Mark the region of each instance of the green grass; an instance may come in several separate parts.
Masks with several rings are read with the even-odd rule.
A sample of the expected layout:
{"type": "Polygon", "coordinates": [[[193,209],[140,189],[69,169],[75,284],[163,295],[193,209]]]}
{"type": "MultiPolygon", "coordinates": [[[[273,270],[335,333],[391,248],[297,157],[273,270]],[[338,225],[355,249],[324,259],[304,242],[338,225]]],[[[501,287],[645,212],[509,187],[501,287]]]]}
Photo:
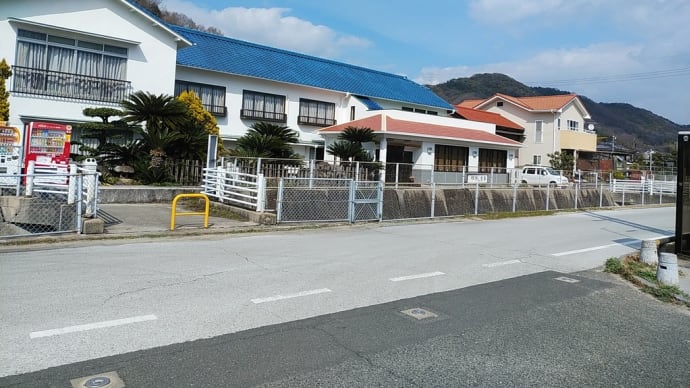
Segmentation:
{"type": "Polygon", "coordinates": [[[656,278],[656,267],[639,261],[639,256],[631,255],[622,259],[616,258],[610,258],[605,262],[604,271],[610,273],[617,274],[639,287],[643,291],[652,295],[664,302],[677,302],[676,296],[680,296],[688,300],[690,296],[685,293],[676,286],[668,285],[659,283],[656,278]],[[640,278],[644,279],[653,284],[653,286],[644,283],[638,279],[640,278]]]}

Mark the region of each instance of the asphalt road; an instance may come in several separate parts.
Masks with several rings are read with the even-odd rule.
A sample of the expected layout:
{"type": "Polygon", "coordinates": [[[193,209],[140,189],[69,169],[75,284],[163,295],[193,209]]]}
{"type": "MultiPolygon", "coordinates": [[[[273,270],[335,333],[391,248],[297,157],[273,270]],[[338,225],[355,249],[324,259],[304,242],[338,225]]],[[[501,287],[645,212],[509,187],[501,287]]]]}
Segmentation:
{"type": "Polygon", "coordinates": [[[501,220],[367,226],[241,236],[181,239],[2,253],[0,260],[1,323],[0,344],[0,385],[26,385],[38,379],[44,385],[64,386],[73,378],[113,370],[123,374],[127,386],[292,385],[447,385],[443,379],[463,385],[521,382],[530,385],[550,385],[558,378],[593,386],[595,381],[626,381],[633,367],[658,380],[665,372],[670,386],[688,376],[689,351],[688,316],[625,287],[587,279],[599,273],[578,274],[579,283],[558,282],[555,271],[567,274],[598,267],[606,258],[632,252],[639,240],[672,233],[673,208],[654,208],[501,220]],[[400,307],[427,307],[440,316],[429,321],[403,317],[400,307]],[[345,324],[325,330],[320,325],[343,320],[345,324]],[[417,365],[426,365],[425,371],[438,373],[414,375],[417,365]],[[590,365],[606,361],[600,372],[590,365]],[[36,374],[10,376],[55,367],[36,374]],[[549,379],[531,383],[541,373],[549,379]],[[398,361],[375,362],[380,357],[398,361]],[[643,348],[639,361],[633,356],[643,348]]]}

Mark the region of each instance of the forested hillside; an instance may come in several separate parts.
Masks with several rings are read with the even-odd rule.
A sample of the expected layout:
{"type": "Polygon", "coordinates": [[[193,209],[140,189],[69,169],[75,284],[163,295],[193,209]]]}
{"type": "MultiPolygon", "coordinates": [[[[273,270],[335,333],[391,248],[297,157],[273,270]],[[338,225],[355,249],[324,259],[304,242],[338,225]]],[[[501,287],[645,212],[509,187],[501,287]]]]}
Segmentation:
{"type": "MultiPolygon", "coordinates": [[[[632,150],[645,150],[652,148],[661,151],[670,151],[676,141],[678,131],[690,130],[690,125],[679,125],[652,112],[624,103],[598,103],[584,96],[580,95],[582,101],[596,125],[596,130],[600,137],[616,136],[616,143],[623,145],[632,150]]],[[[471,77],[453,79],[441,84],[429,86],[433,91],[451,104],[455,104],[466,99],[483,99],[499,93],[520,97],[562,94],[566,94],[571,92],[551,88],[535,87],[529,87],[503,74],[477,74],[471,77]]]]}

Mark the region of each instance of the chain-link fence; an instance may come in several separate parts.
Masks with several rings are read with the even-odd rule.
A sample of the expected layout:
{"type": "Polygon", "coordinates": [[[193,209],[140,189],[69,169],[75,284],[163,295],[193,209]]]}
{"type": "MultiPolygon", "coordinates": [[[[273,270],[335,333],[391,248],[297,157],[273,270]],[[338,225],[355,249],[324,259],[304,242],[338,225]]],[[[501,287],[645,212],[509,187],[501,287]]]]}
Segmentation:
{"type": "Polygon", "coordinates": [[[97,213],[98,174],[89,165],[81,167],[72,165],[64,167],[49,166],[29,167],[30,174],[0,174],[0,210],[0,237],[15,237],[72,232],[81,233],[83,217],[96,217],[97,213]]]}
{"type": "Polygon", "coordinates": [[[352,222],[372,220],[380,221],[381,217],[383,198],[383,186],[381,182],[365,182],[348,179],[290,178],[284,178],[279,181],[277,193],[277,222],[281,223],[294,222],[352,222]]]}

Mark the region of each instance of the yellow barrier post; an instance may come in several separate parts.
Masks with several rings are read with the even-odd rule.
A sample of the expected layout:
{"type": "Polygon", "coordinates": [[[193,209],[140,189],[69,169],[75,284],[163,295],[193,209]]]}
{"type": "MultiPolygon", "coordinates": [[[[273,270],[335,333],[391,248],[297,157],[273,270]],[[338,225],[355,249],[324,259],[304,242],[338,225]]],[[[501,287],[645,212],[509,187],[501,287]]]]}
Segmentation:
{"type": "Polygon", "coordinates": [[[208,222],[210,205],[210,201],[207,195],[200,193],[190,193],[188,194],[178,194],[174,199],[172,205],[171,215],[170,230],[173,231],[175,230],[175,222],[176,216],[204,215],[204,228],[208,228],[208,222]],[[204,198],[205,202],[205,208],[204,212],[185,212],[177,213],[176,209],[177,201],[181,198],[204,198]]]}

